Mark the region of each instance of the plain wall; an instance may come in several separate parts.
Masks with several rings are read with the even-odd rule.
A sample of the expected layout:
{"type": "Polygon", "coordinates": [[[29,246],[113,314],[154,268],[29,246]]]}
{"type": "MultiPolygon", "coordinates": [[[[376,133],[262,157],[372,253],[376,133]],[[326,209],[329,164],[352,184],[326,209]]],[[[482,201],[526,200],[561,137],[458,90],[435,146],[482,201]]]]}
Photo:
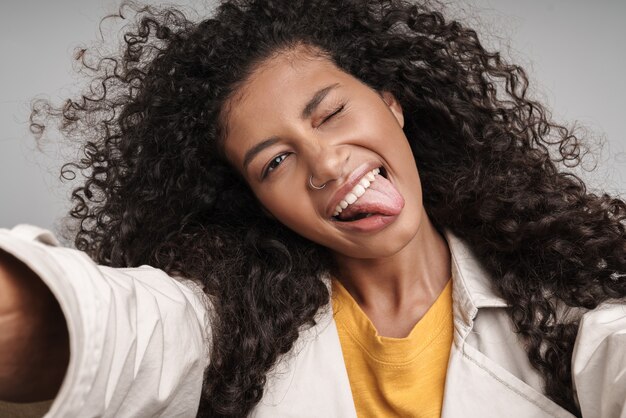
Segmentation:
{"type": "MultiPolygon", "coordinates": [[[[481,23],[477,30],[486,44],[499,49],[530,72],[533,95],[549,105],[557,121],[584,127],[591,138],[604,141],[604,148],[596,150],[597,158],[588,160],[587,165],[599,165],[595,172],[583,174],[592,188],[626,196],[626,137],[623,126],[626,108],[626,78],[623,74],[626,63],[626,2],[619,0],[601,0],[593,2],[582,0],[465,0],[461,2],[449,2],[450,11],[472,24],[481,23]]],[[[58,173],[62,162],[73,155],[72,149],[52,139],[43,142],[40,150],[28,130],[29,102],[36,97],[46,97],[58,103],[78,90],[76,83],[80,78],[73,72],[72,55],[77,46],[88,45],[99,38],[99,18],[117,10],[118,2],[109,0],[24,0],[0,3],[0,178],[0,227],[10,227],[18,223],[31,223],[55,230],[69,207],[69,189],[58,181],[58,173]]],[[[200,2],[178,0],[171,3],[192,5],[201,12],[207,8],[200,2]]]]}

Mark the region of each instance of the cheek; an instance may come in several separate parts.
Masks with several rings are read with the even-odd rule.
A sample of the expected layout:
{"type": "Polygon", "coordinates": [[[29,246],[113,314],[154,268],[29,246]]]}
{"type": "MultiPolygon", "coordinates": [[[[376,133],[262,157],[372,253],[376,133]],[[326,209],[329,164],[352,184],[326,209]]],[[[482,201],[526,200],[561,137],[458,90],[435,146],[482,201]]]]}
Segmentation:
{"type": "Polygon", "coordinates": [[[293,189],[281,192],[263,194],[257,196],[259,200],[263,205],[271,214],[278,221],[295,232],[303,235],[306,231],[312,229],[316,219],[315,212],[306,193],[294,192],[293,189]]]}

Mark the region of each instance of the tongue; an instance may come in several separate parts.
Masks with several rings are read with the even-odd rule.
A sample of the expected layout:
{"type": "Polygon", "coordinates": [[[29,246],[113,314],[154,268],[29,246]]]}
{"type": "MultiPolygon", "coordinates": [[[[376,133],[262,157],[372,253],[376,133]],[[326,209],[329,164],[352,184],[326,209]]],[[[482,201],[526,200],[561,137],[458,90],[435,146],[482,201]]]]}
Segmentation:
{"type": "Polygon", "coordinates": [[[399,214],[405,203],[403,198],[393,184],[381,175],[376,175],[376,178],[362,196],[355,202],[342,211],[338,218],[342,220],[348,219],[360,214],[366,213],[373,214],[379,214],[391,216],[399,214]]]}

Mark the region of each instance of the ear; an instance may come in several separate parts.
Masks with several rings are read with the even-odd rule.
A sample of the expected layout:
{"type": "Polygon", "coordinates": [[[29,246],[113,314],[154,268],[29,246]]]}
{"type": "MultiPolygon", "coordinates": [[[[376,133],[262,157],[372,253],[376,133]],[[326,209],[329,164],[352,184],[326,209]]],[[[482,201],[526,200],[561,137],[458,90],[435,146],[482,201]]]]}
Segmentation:
{"type": "Polygon", "coordinates": [[[403,128],[404,124],[404,119],[401,105],[399,103],[395,97],[391,92],[386,91],[382,91],[381,94],[383,100],[387,105],[396,118],[401,128],[403,128]]]}

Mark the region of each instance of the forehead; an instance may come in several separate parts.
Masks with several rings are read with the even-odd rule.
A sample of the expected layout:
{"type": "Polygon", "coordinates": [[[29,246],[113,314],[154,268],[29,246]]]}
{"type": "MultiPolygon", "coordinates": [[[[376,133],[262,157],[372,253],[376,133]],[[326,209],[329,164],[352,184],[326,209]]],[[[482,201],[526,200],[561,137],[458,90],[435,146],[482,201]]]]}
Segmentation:
{"type": "Polygon", "coordinates": [[[252,71],[250,75],[232,95],[227,103],[224,120],[227,133],[224,144],[227,155],[231,157],[240,150],[267,135],[273,135],[272,130],[277,128],[282,123],[299,118],[302,108],[315,92],[321,88],[338,83],[343,86],[354,81],[351,76],[340,69],[328,58],[301,51],[293,51],[288,53],[279,53],[265,60],[252,71]]]}
{"type": "Polygon", "coordinates": [[[307,99],[302,94],[314,92],[327,80],[347,77],[348,75],[335,66],[331,60],[320,53],[314,53],[309,50],[299,49],[277,53],[254,67],[250,75],[233,93],[228,101],[227,118],[229,122],[250,116],[250,111],[260,110],[260,108],[275,107],[279,104],[293,104],[307,99]]]}

